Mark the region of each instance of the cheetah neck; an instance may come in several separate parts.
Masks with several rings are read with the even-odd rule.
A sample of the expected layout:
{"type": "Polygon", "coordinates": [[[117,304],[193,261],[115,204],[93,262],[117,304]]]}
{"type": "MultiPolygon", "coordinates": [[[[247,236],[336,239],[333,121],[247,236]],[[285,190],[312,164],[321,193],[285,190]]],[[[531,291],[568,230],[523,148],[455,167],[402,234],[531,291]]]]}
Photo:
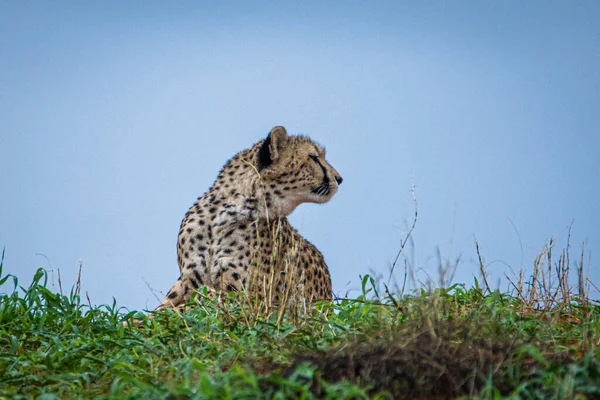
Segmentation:
{"type": "Polygon", "coordinates": [[[217,207],[217,217],[213,223],[223,224],[227,221],[233,222],[252,221],[265,219],[284,218],[293,212],[298,205],[302,203],[302,199],[289,196],[283,197],[276,187],[270,187],[266,185],[256,167],[256,154],[257,150],[253,148],[240,153],[233,158],[224,166],[212,187],[204,198],[208,204],[217,207]]]}

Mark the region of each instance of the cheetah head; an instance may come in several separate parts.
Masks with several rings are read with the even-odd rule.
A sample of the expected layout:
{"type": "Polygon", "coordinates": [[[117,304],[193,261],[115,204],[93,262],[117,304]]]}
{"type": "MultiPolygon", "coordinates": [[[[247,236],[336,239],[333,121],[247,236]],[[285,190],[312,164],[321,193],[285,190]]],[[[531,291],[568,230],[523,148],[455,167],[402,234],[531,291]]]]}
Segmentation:
{"type": "Polygon", "coordinates": [[[341,176],[325,159],[325,150],[306,136],[289,136],[283,127],[278,126],[273,128],[266,139],[260,145],[257,155],[257,168],[263,180],[272,200],[269,210],[275,216],[287,216],[300,204],[307,202],[314,203],[325,203],[331,199],[338,189],[343,180],[341,176]]]}

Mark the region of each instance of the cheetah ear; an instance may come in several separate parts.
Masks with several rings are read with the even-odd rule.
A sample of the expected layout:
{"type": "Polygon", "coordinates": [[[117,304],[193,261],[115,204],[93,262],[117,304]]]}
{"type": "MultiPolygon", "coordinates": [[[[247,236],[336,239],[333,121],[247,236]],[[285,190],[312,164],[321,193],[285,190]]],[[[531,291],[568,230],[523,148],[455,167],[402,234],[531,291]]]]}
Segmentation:
{"type": "Polygon", "coordinates": [[[281,126],[277,126],[272,129],[259,150],[258,157],[259,171],[264,168],[269,167],[272,163],[276,162],[280,155],[287,145],[288,141],[288,136],[285,128],[281,126]]]}

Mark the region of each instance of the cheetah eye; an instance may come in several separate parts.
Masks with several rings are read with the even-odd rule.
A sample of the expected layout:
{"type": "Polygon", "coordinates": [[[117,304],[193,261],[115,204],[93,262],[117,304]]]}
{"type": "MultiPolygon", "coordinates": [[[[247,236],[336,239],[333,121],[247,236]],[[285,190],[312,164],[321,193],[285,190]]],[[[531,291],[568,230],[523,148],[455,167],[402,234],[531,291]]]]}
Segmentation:
{"type": "Polygon", "coordinates": [[[309,156],[313,161],[318,162],[318,155],[311,155],[309,156]]]}

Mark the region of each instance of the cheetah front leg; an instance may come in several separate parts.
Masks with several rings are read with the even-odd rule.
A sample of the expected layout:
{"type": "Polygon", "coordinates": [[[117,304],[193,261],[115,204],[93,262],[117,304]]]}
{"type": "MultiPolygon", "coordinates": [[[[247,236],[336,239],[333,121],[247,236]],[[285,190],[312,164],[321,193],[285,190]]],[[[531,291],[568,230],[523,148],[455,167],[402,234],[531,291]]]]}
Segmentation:
{"type": "Polygon", "coordinates": [[[179,311],[188,303],[191,297],[192,289],[190,286],[189,281],[188,283],[180,277],[169,291],[158,307],[154,311],[153,313],[167,309],[172,308],[179,311]]]}
{"type": "MultiPolygon", "coordinates": [[[[191,293],[183,281],[180,277],[169,291],[159,306],[152,312],[148,314],[148,318],[153,318],[157,312],[171,308],[178,312],[181,312],[183,308],[189,301],[191,293]]],[[[127,327],[131,326],[138,327],[141,325],[142,321],[134,318],[131,325],[128,321],[123,321],[123,325],[127,327]]]]}
{"type": "MultiPolygon", "coordinates": [[[[183,311],[184,306],[189,302],[193,293],[199,289],[194,286],[193,280],[180,277],[169,291],[160,304],[150,315],[152,315],[157,312],[171,308],[178,312],[183,311]]],[[[206,287],[208,290],[208,297],[213,298],[217,296],[217,292],[214,288],[206,287]]]]}

